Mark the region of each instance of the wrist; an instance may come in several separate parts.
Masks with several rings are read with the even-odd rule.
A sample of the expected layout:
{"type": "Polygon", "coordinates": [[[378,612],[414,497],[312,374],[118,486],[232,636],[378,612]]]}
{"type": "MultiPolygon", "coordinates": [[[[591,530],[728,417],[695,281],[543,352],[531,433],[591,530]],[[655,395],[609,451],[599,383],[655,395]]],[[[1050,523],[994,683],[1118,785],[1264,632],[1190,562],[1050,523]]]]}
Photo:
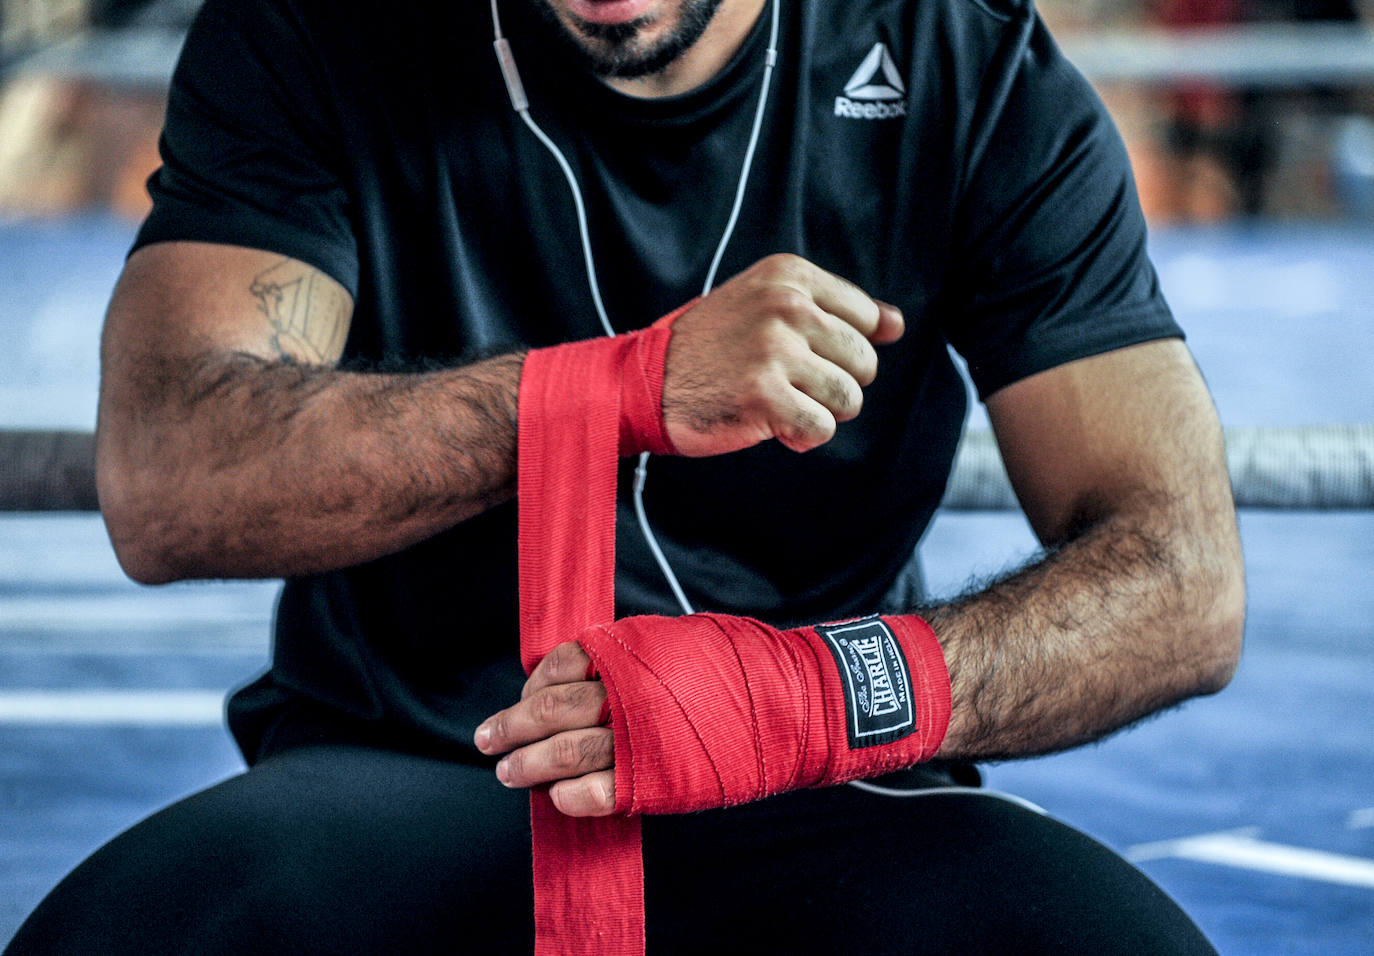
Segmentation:
{"type": "Polygon", "coordinates": [[[617,414],[618,455],[625,456],[647,452],[655,454],[676,454],[663,419],[663,386],[668,346],[671,338],[671,321],[681,310],[644,329],[615,336],[578,341],[531,351],[526,358],[524,382],[536,377],[544,390],[554,393],[550,398],[576,418],[589,414],[617,414]],[[594,410],[585,398],[592,393],[601,396],[594,410]],[[608,394],[615,394],[614,408],[603,399],[608,394]],[[606,390],[607,383],[614,383],[614,389],[606,390]]]}
{"type": "Polygon", "coordinates": [[[915,615],[875,616],[799,629],[795,633],[813,648],[823,689],[823,705],[817,716],[825,720],[830,757],[820,784],[831,784],[885,773],[927,761],[936,755],[948,729],[951,709],[949,673],[939,641],[929,623],[915,615]]]}
{"type": "Polygon", "coordinates": [[[733,805],[789,790],[873,776],[929,760],[938,750],[949,723],[949,680],[940,646],[929,626],[916,617],[873,618],[783,631],[744,617],[698,614],[680,618],[639,617],[589,629],[579,637],[606,688],[616,750],[616,809],[626,813],[673,813],[733,805]]]}

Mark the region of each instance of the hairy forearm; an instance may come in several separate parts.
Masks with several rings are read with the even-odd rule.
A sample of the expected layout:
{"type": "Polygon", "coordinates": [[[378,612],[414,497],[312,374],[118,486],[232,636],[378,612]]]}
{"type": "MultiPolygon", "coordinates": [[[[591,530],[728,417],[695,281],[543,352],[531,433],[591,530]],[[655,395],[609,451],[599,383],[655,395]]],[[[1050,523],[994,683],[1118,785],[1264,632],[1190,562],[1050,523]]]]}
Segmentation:
{"type": "Polygon", "coordinates": [[[187,361],[150,358],[103,392],[98,454],[102,506],[120,559],[135,578],[151,582],[190,577],[286,576],[351,565],[400,550],[510,497],[514,488],[517,394],[523,355],[503,356],[455,369],[407,374],[358,373],[216,350],[187,361]]]}
{"type": "Polygon", "coordinates": [[[1041,754],[1088,742],[1190,696],[1217,691],[1231,676],[1239,650],[1243,596],[1238,554],[1226,530],[1228,518],[1217,515],[1215,533],[1187,527],[1161,499],[1095,522],[1030,566],[964,598],[922,611],[941,639],[950,670],[953,706],[950,728],[939,755],[950,758],[995,759],[1041,754]]]}

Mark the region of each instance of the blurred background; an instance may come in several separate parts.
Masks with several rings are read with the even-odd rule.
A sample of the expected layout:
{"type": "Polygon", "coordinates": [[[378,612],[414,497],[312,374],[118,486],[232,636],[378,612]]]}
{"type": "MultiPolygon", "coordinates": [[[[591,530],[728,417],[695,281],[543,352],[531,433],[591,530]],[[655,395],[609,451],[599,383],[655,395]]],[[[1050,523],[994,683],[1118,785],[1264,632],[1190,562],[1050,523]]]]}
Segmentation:
{"type": "MultiPolygon", "coordinates": [[[[1043,0],[1039,8],[1068,54],[1094,83],[1124,133],[1144,209],[1157,237],[1247,232],[1263,239],[1303,232],[1330,238],[1374,225],[1374,0],[1043,0]]],[[[8,306],[15,313],[48,307],[50,321],[26,323],[38,340],[17,339],[18,317],[0,325],[0,340],[24,368],[4,374],[35,378],[33,363],[80,363],[87,373],[94,353],[79,348],[87,323],[100,309],[119,260],[103,245],[124,245],[149,207],[144,181],[158,163],[156,147],[168,82],[182,37],[201,0],[0,0],[0,240],[7,244],[1,272],[16,296],[39,294],[8,306]]],[[[94,378],[86,374],[40,403],[1,391],[0,426],[91,427],[94,378]]],[[[1185,307],[1189,297],[1228,294],[1195,268],[1191,281],[1169,290],[1185,307]]],[[[1310,261],[1299,241],[1292,262],[1310,261]]],[[[1286,283],[1289,298],[1301,293],[1286,283]]]]}
{"type": "MultiPolygon", "coordinates": [[[[1374,218],[1374,45],[1367,30],[1374,19],[1374,0],[1043,0],[1040,11],[1075,61],[1093,79],[1126,135],[1148,217],[1157,224],[1224,222],[1239,217],[1321,220],[1374,218]]],[[[40,217],[101,210],[136,220],[147,210],[143,180],[156,164],[155,146],[169,75],[183,31],[200,0],[4,0],[0,14],[0,217],[40,217]]]]}
{"type": "MultiPolygon", "coordinates": [[[[1374,0],[1042,0],[1039,8],[1070,57],[1093,82],[1123,130],[1152,232],[1152,255],[1229,429],[1335,426],[1363,441],[1364,485],[1339,508],[1276,498],[1241,512],[1251,595],[1246,658],[1232,687],[1097,746],[1050,758],[988,768],[990,784],[1024,795],[1125,853],[1182,901],[1224,953],[1374,953],[1374,517],[1368,487],[1374,407],[1374,0]]],[[[222,696],[265,664],[275,585],[265,582],[191,583],[146,590],[123,579],[94,512],[0,510],[0,944],[54,882],[99,844],[155,808],[241,768],[222,724],[222,696]]],[[[0,431],[93,428],[101,314],[148,200],[142,184],[153,169],[168,77],[198,0],[0,0],[0,431]]],[[[929,588],[937,598],[1022,561],[1036,548],[1022,518],[1000,506],[950,505],[921,544],[929,588]]],[[[975,409],[969,428],[985,429],[987,419],[975,409]]]]}

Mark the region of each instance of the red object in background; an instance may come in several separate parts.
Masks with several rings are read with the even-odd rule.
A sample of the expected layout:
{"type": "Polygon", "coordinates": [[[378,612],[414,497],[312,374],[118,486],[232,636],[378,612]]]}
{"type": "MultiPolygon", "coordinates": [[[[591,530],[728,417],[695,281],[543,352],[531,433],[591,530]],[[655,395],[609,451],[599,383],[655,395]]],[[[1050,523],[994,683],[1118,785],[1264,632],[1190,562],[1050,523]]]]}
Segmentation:
{"type": "MultiPolygon", "coordinates": [[[[1171,111],[1176,121],[1209,128],[1225,125],[1233,121],[1237,112],[1234,94],[1216,84],[1197,81],[1186,81],[1172,88],[1169,96],[1171,111]]],[[[1158,0],[1153,6],[1155,18],[1167,28],[1190,29],[1223,26],[1244,20],[1245,6],[1242,0],[1158,0]]]]}

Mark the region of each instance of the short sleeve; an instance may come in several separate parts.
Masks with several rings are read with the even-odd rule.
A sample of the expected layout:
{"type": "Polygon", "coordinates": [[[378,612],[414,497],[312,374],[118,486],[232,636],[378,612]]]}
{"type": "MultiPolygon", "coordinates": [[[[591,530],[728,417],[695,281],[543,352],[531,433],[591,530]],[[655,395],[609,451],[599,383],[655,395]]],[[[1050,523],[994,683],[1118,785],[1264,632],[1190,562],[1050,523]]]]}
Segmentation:
{"type": "Polygon", "coordinates": [[[980,399],[1021,378],[1077,359],[1150,340],[1183,335],[1163,297],[1146,251],[1146,229],[1124,145],[1104,106],[1080,74],[1061,55],[1038,18],[1025,26],[1029,36],[1008,63],[985,79],[981,123],[975,121],[965,193],[961,196],[955,238],[957,280],[944,326],[948,339],[967,361],[980,399]]]}
{"type": "Polygon", "coordinates": [[[174,75],[160,148],[163,164],[148,182],[153,207],[133,247],[169,240],[207,241],[263,249],[300,259],[325,271],[356,295],[360,268],[345,184],[345,153],[327,80],[307,29],[288,0],[208,0],[193,24],[174,75]]]}

